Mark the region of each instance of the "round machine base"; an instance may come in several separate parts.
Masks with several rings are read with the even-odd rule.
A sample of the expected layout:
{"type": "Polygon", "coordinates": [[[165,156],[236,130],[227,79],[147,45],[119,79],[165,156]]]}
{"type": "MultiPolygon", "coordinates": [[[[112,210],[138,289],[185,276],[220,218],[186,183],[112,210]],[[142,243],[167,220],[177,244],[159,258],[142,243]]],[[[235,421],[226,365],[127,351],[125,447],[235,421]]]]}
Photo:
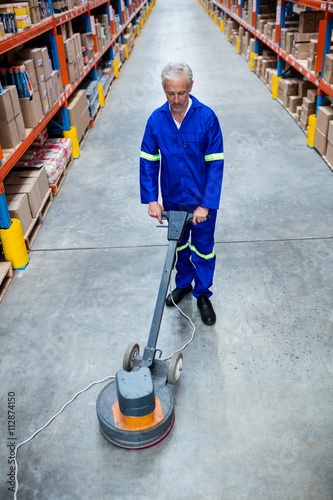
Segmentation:
{"type": "Polygon", "coordinates": [[[157,424],[142,430],[137,430],[129,431],[121,428],[116,424],[112,408],[117,401],[116,383],[112,382],[103,388],[98,397],[96,407],[100,428],[102,433],[107,440],[116,446],[128,449],[139,450],[153,446],[165,439],[172,429],[174,422],[174,404],[172,395],[169,389],[166,385],[155,387],[155,395],[159,398],[164,417],[162,421],[157,424]]]}

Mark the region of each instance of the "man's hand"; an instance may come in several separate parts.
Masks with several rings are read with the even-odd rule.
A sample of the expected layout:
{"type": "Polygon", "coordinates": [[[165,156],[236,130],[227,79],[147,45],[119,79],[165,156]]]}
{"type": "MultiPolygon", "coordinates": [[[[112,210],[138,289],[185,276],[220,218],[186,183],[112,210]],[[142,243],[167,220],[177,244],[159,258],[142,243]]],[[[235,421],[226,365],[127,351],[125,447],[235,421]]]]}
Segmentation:
{"type": "Polygon", "coordinates": [[[150,202],[148,205],[148,212],[149,216],[154,217],[152,218],[157,218],[160,224],[163,224],[162,217],[162,213],[164,210],[163,206],[162,206],[157,202],[150,202]]]}
{"type": "Polygon", "coordinates": [[[196,208],[193,213],[193,221],[192,219],[193,224],[195,224],[203,222],[206,220],[209,212],[209,210],[208,208],[204,208],[199,206],[199,207],[196,208]]]}

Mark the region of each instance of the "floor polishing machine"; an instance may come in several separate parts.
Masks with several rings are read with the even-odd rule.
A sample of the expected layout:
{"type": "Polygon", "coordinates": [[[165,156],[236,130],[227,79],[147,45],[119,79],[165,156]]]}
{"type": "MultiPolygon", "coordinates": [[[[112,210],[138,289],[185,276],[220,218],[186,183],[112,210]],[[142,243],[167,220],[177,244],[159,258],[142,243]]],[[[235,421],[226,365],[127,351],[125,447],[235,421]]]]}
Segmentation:
{"type": "Polygon", "coordinates": [[[96,409],[101,431],[105,438],[113,444],[126,449],[141,449],[156,445],[164,439],[170,432],[174,423],[174,405],[173,396],[169,386],[177,383],[181,375],[183,360],[181,352],[176,352],[169,360],[161,360],[161,351],[156,347],[166,299],[177,248],[177,243],[182,237],[185,227],[193,219],[193,214],[186,212],[170,211],[162,213],[162,218],[168,221],[168,239],[169,243],[151,326],[147,344],[141,356],[139,344],[130,344],[125,352],[123,360],[123,369],[116,373],[115,380],[102,389],[97,400],[96,409]]]}

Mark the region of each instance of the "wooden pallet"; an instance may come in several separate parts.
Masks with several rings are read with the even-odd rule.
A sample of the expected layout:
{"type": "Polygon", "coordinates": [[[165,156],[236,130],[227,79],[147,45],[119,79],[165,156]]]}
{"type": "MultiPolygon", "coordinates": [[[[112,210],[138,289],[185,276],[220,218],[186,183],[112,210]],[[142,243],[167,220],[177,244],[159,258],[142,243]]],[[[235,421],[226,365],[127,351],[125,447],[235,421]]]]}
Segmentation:
{"type": "Polygon", "coordinates": [[[13,271],[11,262],[0,262],[0,302],[1,302],[13,278],[13,271]]]}
{"type": "Polygon", "coordinates": [[[65,180],[67,174],[72,164],[73,160],[72,156],[68,161],[60,175],[55,183],[53,183],[49,184],[50,187],[52,191],[53,196],[57,196],[65,180]]]}
{"type": "Polygon", "coordinates": [[[26,247],[29,252],[35,240],[43,222],[50,208],[53,201],[53,196],[52,191],[53,190],[49,189],[43,200],[40,208],[36,216],[32,221],[24,236],[26,247]]]}

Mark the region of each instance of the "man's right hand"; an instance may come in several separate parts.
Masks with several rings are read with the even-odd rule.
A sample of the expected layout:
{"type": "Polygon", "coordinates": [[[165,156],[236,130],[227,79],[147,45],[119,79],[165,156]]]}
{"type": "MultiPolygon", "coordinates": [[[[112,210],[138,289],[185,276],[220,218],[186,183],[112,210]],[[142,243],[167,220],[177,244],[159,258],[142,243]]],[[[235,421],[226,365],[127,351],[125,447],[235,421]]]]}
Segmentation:
{"type": "Polygon", "coordinates": [[[149,216],[154,217],[152,218],[157,218],[160,224],[163,224],[162,217],[162,213],[164,210],[163,206],[162,206],[157,202],[150,202],[148,205],[148,212],[149,216]]]}

